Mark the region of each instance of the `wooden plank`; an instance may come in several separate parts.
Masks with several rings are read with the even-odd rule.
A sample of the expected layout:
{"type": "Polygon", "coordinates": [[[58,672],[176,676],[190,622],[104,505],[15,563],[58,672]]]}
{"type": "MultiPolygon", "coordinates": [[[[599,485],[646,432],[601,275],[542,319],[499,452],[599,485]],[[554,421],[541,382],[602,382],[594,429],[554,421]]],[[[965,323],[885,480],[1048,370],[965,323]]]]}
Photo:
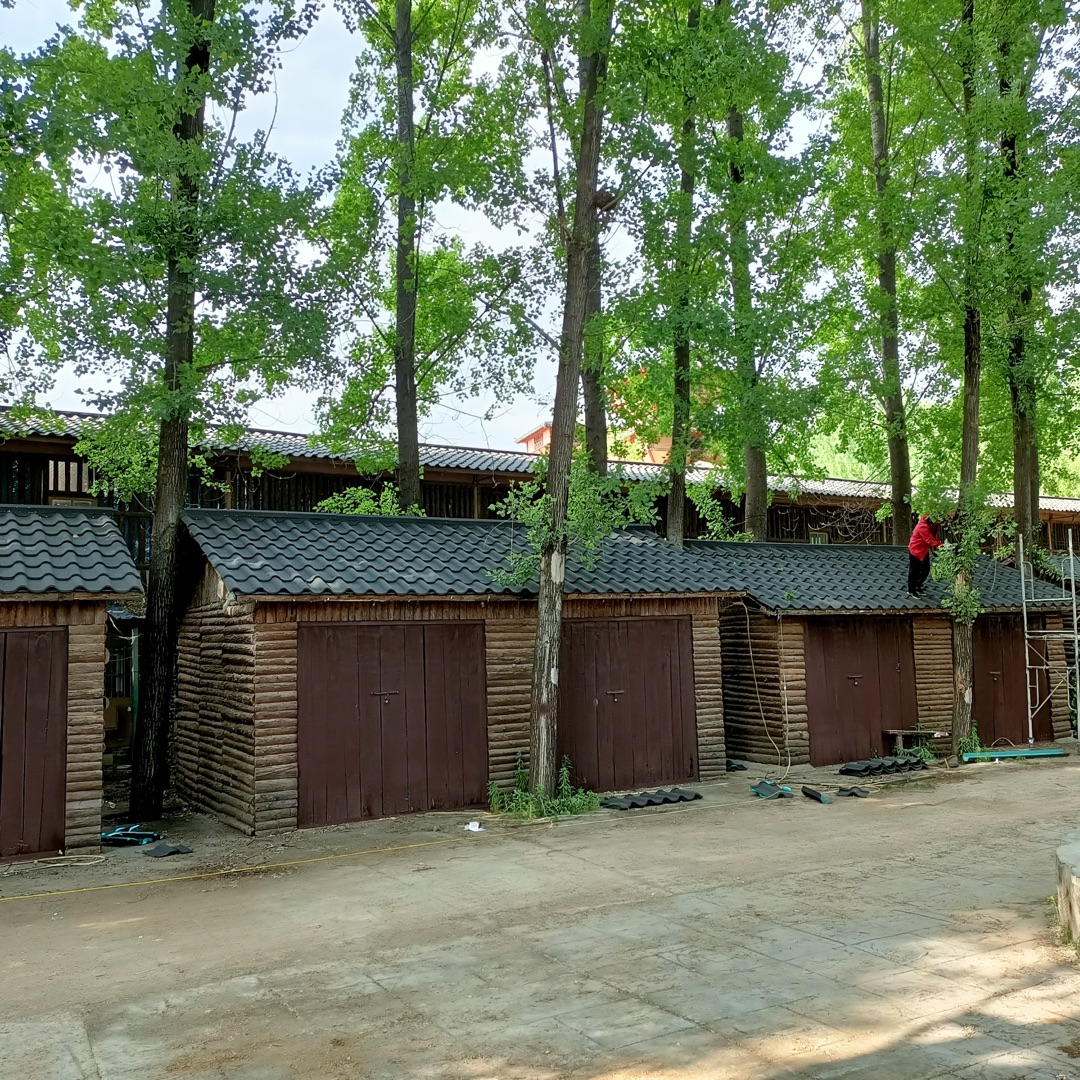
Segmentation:
{"type": "Polygon", "coordinates": [[[381,804],[378,811],[379,816],[407,813],[414,808],[411,800],[409,762],[409,728],[417,722],[422,723],[425,707],[422,690],[419,695],[414,691],[409,676],[423,673],[407,663],[407,656],[419,649],[422,663],[424,643],[424,628],[400,624],[383,628],[380,632],[381,690],[385,692],[380,701],[380,716],[381,804]]]}
{"type": "Polygon", "coordinates": [[[7,633],[5,637],[5,675],[3,689],[3,744],[0,750],[0,858],[23,854],[32,850],[25,840],[23,822],[26,793],[23,774],[25,753],[28,672],[30,649],[30,636],[23,633],[7,633]]]}

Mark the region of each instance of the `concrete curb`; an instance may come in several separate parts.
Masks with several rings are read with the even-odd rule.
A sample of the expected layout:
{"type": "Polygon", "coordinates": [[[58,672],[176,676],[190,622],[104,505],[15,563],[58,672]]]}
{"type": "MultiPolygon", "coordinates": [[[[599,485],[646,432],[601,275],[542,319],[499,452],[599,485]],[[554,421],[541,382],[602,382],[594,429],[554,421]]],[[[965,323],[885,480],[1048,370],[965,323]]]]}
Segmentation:
{"type": "Polygon", "coordinates": [[[1080,830],[1066,836],[1066,842],[1057,848],[1056,855],[1058,875],[1058,915],[1061,926],[1071,941],[1080,943],[1080,830]]]}

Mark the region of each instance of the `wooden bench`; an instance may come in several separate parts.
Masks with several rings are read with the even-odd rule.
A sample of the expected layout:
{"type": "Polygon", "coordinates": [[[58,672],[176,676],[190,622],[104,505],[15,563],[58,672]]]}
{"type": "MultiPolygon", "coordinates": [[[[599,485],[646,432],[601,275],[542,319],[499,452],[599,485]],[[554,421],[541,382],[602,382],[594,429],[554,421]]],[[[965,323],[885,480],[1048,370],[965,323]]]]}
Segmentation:
{"type": "Polygon", "coordinates": [[[900,755],[905,748],[904,741],[905,736],[918,736],[930,739],[939,739],[948,737],[948,732],[923,729],[883,729],[883,735],[892,737],[893,751],[894,755],[900,755]]]}

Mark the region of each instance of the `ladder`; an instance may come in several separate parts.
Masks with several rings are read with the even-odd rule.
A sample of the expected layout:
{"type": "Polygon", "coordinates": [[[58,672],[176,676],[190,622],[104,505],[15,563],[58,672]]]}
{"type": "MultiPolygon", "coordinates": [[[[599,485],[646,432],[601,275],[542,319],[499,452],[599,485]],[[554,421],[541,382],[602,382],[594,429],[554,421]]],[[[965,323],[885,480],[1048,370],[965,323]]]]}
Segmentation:
{"type": "Polygon", "coordinates": [[[1043,582],[1043,590],[1037,589],[1034,567],[1025,557],[1023,536],[1019,537],[1019,567],[1021,578],[1022,605],[1027,687],[1028,735],[1029,745],[1034,743],[1034,722],[1036,716],[1058,690],[1065,688],[1075,719],[1077,704],[1080,700],[1080,623],[1078,619],[1077,570],[1080,565],[1080,554],[1074,551],[1073,533],[1071,528],[1068,532],[1068,553],[1062,561],[1061,595],[1049,595],[1049,582],[1043,582]],[[1061,628],[1047,628],[1045,609],[1061,611],[1061,628]],[[1054,642],[1061,642],[1060,650],[1051,647],[1054,642]]]}

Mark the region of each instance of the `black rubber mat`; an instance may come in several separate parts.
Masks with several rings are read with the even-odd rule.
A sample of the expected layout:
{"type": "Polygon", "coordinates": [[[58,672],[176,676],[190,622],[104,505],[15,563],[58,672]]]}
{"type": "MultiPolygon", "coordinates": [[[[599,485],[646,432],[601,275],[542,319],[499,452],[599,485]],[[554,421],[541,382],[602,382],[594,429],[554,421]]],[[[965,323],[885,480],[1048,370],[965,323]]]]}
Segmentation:
{"type": "Polygon", "coordinates": [[[602,801],[601,806],[606,808],[623,810],[691,801],[702,798],[699,792],[676,788],[666,790],[662,789],[650,792],[643,792],[615,797],[610,797],[602,801]]]}
{"type": "Polygon", "coordinates": [[[838,771],[842,775],[865,777],[879,775],[919,771],[926,768],[926,762],[920,758],[908,757],[887,757],[858,761],[844,764],[838,771]]]}

